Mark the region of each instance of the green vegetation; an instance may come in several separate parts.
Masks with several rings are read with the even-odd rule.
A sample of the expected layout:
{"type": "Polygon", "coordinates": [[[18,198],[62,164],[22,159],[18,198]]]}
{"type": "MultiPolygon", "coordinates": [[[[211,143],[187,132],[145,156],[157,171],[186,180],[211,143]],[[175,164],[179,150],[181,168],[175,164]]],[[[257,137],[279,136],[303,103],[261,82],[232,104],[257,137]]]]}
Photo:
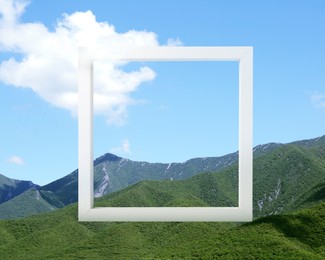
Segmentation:
{"type": "MultiPolygon", "coordinates": [[[[179,206],[237,206],[238,196],[238,165],[234,163],[218,172],[198,174],[183,180],[165,176],[165,180],[152,180],[140,181],[135,178],[149,174],[148,169],[158,170],[158,174],[150,173],[158,178],[162,178],[162,172],[168,170],[169,174],[178,175],[182,172],[182,164],[169,165],[161,164],[152,164],[119,159],[117,158],[108,166],[104,160],[94,168],[99,172],[95,177],[95,182],[99,186],[104,175],[111,171],[111,176],[107,179],[107,186],[113,185],[115,178],[122,186],[115,185],[116,190],[124,185],[128,188],[114,192],[107,202],[106,199],[98,200],[98,205],[107,206],[160,206],[164,207],[179,206]]],[[[286,145],[270,144],[259,146],[255,149],[254,156],[253,202],[255,218],[292,211],[296,209],[310,206],[325,198],[325,137],[304,141],[286,145]]],[[[54,208],[60,208],[75,201],[77,197],[77,171],[39,189],[42,201],[46,202],[46,207],[39,208],[40,201],[35,196],[31,196],[27,193],[21,194],[17,200],[11,200],[0,205],[0,219],[12,218],[31,215],[46,211],[50,211],[54,208]],[[29,198],[22,199],[23,195],[29,198]]],[[[189,160],[186,165],[187,169],[203,169],[212,168],[211,162],[216,162],[215,158],[202,158],[189,160]],[[211,165],[206,168],[205,163],[211,165]]],[[[235,158],[226,155],[227,160],[222,160],[223,165],[235,158]]]]}
{"type": "MultiPolygon", "coordinates": [[[[325,178],[325,152],[321,153],[315,154],[315,149],[319,151],[321,149],[314,147],[308,148],[298,145],[285,145],[273,151],[266,156],[260,157],[254,160],[254,217],[263,216],[285,212],[309,206],[318,201],[322,200],[325,196],[324,190],[325,178]]],[[[322,150],[325,151],[325,146],[322,146],[322,150]]]]}
{"type": "Polygon", "coordinates": [[[6,187],[7,186],[14,186],[15,182],[14,184],[14,180],[7,177],[1,174],[0,175],[0,189],[2,189],[6,187]]]}
{"type": "Polygon", "coordinates": [[[163,223],[129,223],[125,222],[119,223],[90,223],[77,221],[77,205],[68,206],[63,209],[52,212],[18,220],[6,220],[0,221],[0,259],[138,259],[242,259],[325,259],[324,237],[325,231],[325,202],[321,202],[310,208],[284,215],[272,216],[260,219],[248,224],[195,222],[163,223]]]}
{"type": "Polygon", "coordinates": [[[1,218],[4,219],[14,216],[18,218],[28,215],[38,214],[44,212],[55,210],[56,208],[43,199],[40,193],[37,189],[31,188],[24,193],[0,205],[1,218]],[[27,205],[27,207],[21,207],[21,205],[27,205]]]}
{"type": "MultiPolygon", "coordinates": [[[[61,209],[25,218],[0,221],[0,259],[211,259],[325,259],[325,147],[324,138],[285,145],[262,146],[254,160],[254,213],[255,221],[251,223],[177,222],[77,222],[77,204],[72,204],[61,209]]],[[[141,181],[126,188],[94,200],[97,206],[237,206],[238,165],[234,164],[218,172],[199,174],[183,180],[151,180],[141,181]]],[[[70,175],[50,185],[46,191],[33,189],[1,205],[3,207],[16,200],[11,209],[6,209],[1,212],[12,210],[24,211],[16,205],[29,205],[32,210],[38,210],[34,201],[38,201],[40,207],[60,206],[61,200],[55,195],[57,191],[67,202],[69,198],[63,194],[74,194],[69,185],[75,182],[75,178],[70,175]],[[30,199],[25,201],[27,195],[30,199]]]]}
{"type": "Polygon", "coordinates": [[[0,175],[0,204],[5,202],[21,194],[27,190],[34,187],[38,187],[38,186],[29,181],[23,181],[19,180],[11,179],[1,174],[0,175]]]}
{"type": "MultiPolygon", "coordinates": [[[[270,152],[266,155],[260,156],[254,160],[254,177],[253,184],[254,188],[253,201],[255,218],[270,215],[288,212],[300,208],[305,208],[325,199],[325,156],[316,156],[312,149],[297,145],[284,145],[270,152]]],[[[164,207],[173,206],[237,206],[238,192],[238,165],[233,165],[219,172],[199,174],[186,180],[144,181],[129,187],[125,189],[100,198],[95,205],[100,206],[135,206],[139,207],[146,206],[160,206],[164,207]]]]}
{"type": "Polygon", "coordinates": [[[235,207],[238,205],[237,176],[234,171],[224,171],[219,173],[206,173],[198,175],[186,180],[143,181],[120,191],[104,196],[96,201],[96,206],[106,207],[110,206],[119,207],[161,207],[190,206],[194,207],[201,206],[216,206],[214,207],[231,206],[235,207]]]}

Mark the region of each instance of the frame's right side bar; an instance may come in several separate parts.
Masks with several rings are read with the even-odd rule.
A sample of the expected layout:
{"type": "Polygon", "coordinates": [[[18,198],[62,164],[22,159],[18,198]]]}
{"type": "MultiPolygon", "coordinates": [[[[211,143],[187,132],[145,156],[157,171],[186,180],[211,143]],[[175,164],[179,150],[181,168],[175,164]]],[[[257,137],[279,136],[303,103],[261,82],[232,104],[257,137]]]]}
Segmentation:
{"type": "Polygon", "coordinates": [[[253,217],[253,153],[252,149],[253,139],[253,47],[247,47],[247,50],[241,58],[239,62],[239,207],[245,217],[246,221],[252,221],[253,217]]]}

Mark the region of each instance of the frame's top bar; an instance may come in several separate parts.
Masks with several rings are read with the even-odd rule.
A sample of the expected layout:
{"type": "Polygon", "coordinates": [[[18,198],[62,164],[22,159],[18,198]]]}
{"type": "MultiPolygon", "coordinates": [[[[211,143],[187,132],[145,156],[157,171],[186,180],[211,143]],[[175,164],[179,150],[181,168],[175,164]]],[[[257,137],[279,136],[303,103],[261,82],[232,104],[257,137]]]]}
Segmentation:
{"type": "Polygon", "coordinates": [[[90,48],[84,47],[80,47],[80,55],[93,61],[96,60],[110,60],[133,61],[238,61],[247,53],[252,52],[253,48],[250,46],[226,47],[203,47],[197,46],[193,47],[189,46],[183,47],[175,47],[163,46],[161,47],[146,47],[136,48],[118,52],[110,53],[108,49],[104,53],[102,49],[100,53],[90,48]]]}

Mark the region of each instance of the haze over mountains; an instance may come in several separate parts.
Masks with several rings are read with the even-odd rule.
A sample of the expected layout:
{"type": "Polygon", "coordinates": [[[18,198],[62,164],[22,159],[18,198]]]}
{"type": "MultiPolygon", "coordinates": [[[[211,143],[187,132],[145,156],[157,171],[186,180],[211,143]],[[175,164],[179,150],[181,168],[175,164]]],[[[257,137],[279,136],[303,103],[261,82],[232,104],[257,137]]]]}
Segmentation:
{"type": "MultiPolygon", "coordinates": [[[[197,158],[181,163],[173,163],[167,164],[159,163],[137,162],[115,156],[111,154],[106,154],[94,160],[95,198],[111,193],[109,205],[122,206],[237,206],[237,191],[238,153],[233,153],[220,157],[197,158]]],[[[325,136],[317,138],[285,144],[277,144],[273,143],[256,146],[254,150],[254,217],[286,212],[315,202],[324,199],[325,181],[325,136]]],[[[78,174],[77,170],[60,179],[42,187],[32,184],[31,188],[24,191],[18,196],[0,204],[0,219],[22,217],[61,208],[77,201],[77,190],[78,174]]],[[[2,187],[7,187],[11,179],[1,177],[2,187]]]]}

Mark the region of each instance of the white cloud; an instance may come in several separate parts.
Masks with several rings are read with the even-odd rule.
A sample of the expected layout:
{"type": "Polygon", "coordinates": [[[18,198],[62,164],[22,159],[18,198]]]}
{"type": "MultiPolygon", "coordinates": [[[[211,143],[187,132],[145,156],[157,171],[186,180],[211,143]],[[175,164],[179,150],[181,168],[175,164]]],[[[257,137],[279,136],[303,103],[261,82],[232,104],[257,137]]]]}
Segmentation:
{"type": "Polygon", "coordinates": [[[311,101],[314,106],[314,107],[319,108],[325,108],[325,95],[319,93],[315,93],[311,95],[310,98],[311,101]]]}
{"type": "Polygon", "coordinates": [[[14,24],[17,19],[23,12],[28,2],[24,1],[17,1],[5,0],[1,0],[0,3],[0,12],[2,15],[2,22],[6,24],[14,24]]]}
{"type": "Polygon", "coordinates": [[[24,160],[19,156],[14,156],[16,155],[10,157],[10,159],[9,157],[7,161],[10,163],[19,165],[23,165],[24,164],[24,160]]]}
{"type": "Polygon", "coordinates": [[[111,147],[110,152],[115,154],[116,153],[130,154],[130,144],[128,140],[129,139],[124,139],[121,143],[121,145],[117,147],[112,148],[111,147]]]}
{"type": "Polygon", "coordinates": [[[170,46],[179,46],[183,45],[183,42],[178,38],[174,39],[170,38],[169,40],[168,38],[167,45],[170,46]]]}
{"type": "MultiPolygon", "coordinates": [[[[114,26],[106,22],[97,22],[95,16],[91,11],[68,14],[63,14],[52,29],[47,28],[44,24],[38,22],[30,23],[23,23],[19,20],[27,5],[25,1],[11,0],[0,0],[0,52],[12,53],[12,57],[0,63],[0,81],[12,86],[32,89],[43,99],[55,106],[69,110],[73,115],[77,115],[78,97],[77,72],[78,68],[78,46],[90,46],[100,52],[108,49],[113,53],[117,53],[131,47],[159,46],[156,34],[152,32],[131,30],[123,33],[116,32],[114,26]],[[16,58],[18,53],[22,59],[16,58]]],[[[96,71],[94,95],[94,113],[106,116],[108,123],[119,125],[124,124],[127,114],[127,108],[135,102],[130,96],[132,92],[136,91],[140,84],[155,79],[155,72],[146,66],[131,72],[124,72],[121,67],[122,63],[110,63],[96,64],[96,71]]],[[[167,45],[177,45],[181,44],[180,40],[169,39],[167,45]]]]}

